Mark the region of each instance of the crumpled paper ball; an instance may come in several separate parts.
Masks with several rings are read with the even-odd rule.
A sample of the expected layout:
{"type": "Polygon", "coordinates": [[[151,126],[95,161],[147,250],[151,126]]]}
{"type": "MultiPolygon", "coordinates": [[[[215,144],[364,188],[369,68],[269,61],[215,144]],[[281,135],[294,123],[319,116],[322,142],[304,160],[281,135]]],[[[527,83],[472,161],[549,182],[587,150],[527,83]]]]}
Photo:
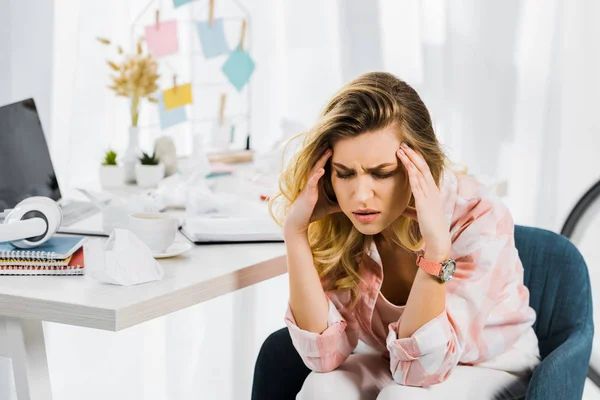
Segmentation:
{"type": "Polygon", "coordinates": [[[164,269],[153,256],[151,250],[131,231],[123,229],[114,229],[107,241],[99,240],[86,241],[84,251],[86,275],[98,281],[119,285],[128,286],[162,279],[164,275],[164,269]]]}

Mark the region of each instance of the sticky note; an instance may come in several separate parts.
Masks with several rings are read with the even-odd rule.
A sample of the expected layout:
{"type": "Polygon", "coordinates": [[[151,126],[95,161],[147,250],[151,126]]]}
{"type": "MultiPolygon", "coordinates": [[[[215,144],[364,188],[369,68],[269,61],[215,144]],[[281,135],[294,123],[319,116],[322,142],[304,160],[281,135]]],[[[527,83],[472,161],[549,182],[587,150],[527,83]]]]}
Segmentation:
{"type": "Polygon", "coordinates": [[[159,22],[158,27],[154,24],[145,27],[145,38],[149,50],[155,57],[159,57],[176,53],[178,52],[177,21],[171,20],[172,21],[159,22]]]}
{"type": "Polygon", "coordinates": [[[175,108],[184,106],[184,105],[192,103],[192,91],[191,84],[186,84],[182,85],[179,85],[163,92],[164,98],[164,102],[167,110],[171,110],[175,108]]]}
{"type": "Polygon", "coordinates": [[[164,102],[164,98],[162,93],[157,96],[160,125],[161,129],[164,130],[170,127],[186,121],[187,119],[187,114],[185,108],[183,107],[176,108],[172,110],[167,110],[164,102]]]}
{"type": "Polygon", "coordinates": [[[179,7],[188,3],[195,0],[173,0],[173,4],[175,8],[179,7]]]}
{"type": "Polygon", "coordinates": [[[214,19],[212,28],[209,21],[202,21],[197,23],[197,29],[202,46],[202,50],[205,58],[210,58],[229,53],[230,51],[225,35],[224,28],[223,19],[214,19]]]}
{"type": "Polygon", "coordinates": [[[237,90],[241,91],[250,78],[255,68],[255,64],[248,53],[238,48],[231,53],[229,58],[223,66],[222,70],[237,90]]]}

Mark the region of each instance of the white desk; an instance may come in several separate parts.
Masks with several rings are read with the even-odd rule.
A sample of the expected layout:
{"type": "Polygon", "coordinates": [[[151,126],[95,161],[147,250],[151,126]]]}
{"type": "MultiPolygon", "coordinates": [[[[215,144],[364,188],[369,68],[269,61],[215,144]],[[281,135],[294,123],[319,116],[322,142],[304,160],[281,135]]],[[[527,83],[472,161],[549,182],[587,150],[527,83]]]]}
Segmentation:
{"type": "MultiPolygon", "coordinates": [[[[22,276],[0,276],[0,356],[12,358],[18,397],[19,400],[52,399],[42,321],[54,322],[113,331],[118,331],[286,273],[284,243],[266,243],[261,244],[204,245],[195,247],[189,252],[179,257],[160,260],[165,272],[164,278],[160,281],[127,287],[99,283],[84,276],[22,276]]],[[[181,235],[177,240],[185,240],[181,235]]]]}

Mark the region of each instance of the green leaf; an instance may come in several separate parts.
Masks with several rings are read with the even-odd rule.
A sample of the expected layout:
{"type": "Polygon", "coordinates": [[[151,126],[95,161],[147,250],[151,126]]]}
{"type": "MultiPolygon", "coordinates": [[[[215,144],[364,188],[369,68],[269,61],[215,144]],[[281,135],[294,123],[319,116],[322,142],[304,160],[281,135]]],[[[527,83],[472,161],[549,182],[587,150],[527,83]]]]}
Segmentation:
{"type": "Polygon", "coordinates": [[[109,166],[109,165],[116,166],[117,164],[116,160],[117,156],[117,155],[114,151],[110,150],[108,150],[105,155],[104,162],[103,160],[102,165],[109,166]]]}
{"type": "Polygon", "coordinates": [[[139,157],[139,159],[142,165],[158,165],[160,161],[158,157],[157,157],[155,153],[152,153],[152,155],[146,154],[148,153],[143,152],[141,157],[139,157]]]}

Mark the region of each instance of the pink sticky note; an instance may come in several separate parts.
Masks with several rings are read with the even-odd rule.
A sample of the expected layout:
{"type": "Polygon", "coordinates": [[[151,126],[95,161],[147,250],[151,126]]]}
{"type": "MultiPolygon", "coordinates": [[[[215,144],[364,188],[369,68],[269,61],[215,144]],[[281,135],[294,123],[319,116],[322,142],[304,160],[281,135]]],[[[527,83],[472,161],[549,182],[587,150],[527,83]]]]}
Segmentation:
{"type": "Polygon", "coordinates": [[[149,25],[145,29],[145,34],[146,42],[150,51],[155,57],[159,57],[176,53],[178,52],[177,21],[173,20],[170,21],[160,22],[157,28],[156,24],[149,25]]]}

